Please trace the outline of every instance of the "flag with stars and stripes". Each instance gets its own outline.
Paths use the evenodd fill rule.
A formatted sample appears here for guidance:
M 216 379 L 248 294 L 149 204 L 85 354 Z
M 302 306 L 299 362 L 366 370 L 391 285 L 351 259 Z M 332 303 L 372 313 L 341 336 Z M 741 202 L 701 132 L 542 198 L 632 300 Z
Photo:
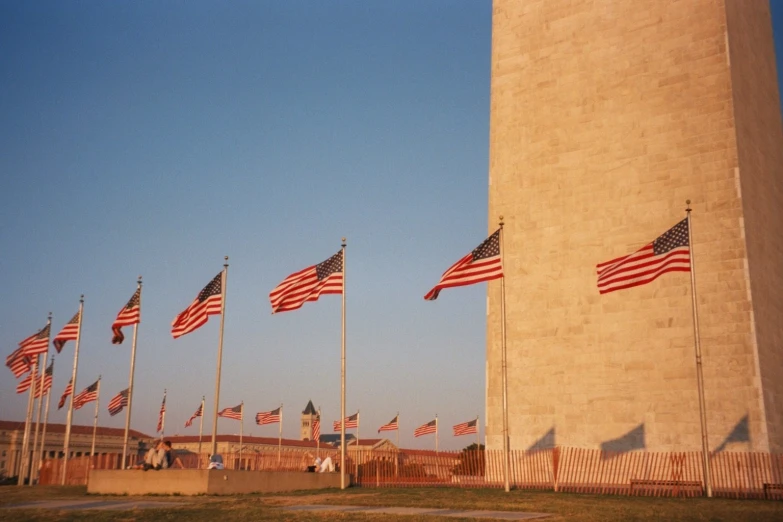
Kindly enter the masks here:
M 398 429 L 398 415 L 392 419 L 389 423 L 385 424 L 378 429 L 378 433 L 382 432 L 383 431 L 397 431 Z
M 174 339 L 191 332 L 202 326 L 207 322 L 210 315 L 216 315 L 221 313 L 223 296 L 222 293 L 222 280 L 223 270 L 204 287 L 193 302 L 182 312 L 176 317 L 172 324 L 172 335 Z
M 345 429 L 358 428 L 359 416 L 359 411 L 357 413 L 347 417 L 344 419 L 345 423 Z M 333 431 L 337 432 L 341 430 L 341 425 L 340 421 L 333 421 Z
M 437 433 L 437 419 L 436 419 L 424 424 L 416 429 L 414 432 L 414 436 L 417 437 L 428 434 Z
M 309 301 L 317 301 L 322 294 L 342 294 L 343 286 L 343 254 L 342 250 L 323 262 L 294 273 L 285 278 L 281 283 L 270 292 L 269 297 L 273 313 L 296 310 Z
M 110 416 L 114 416 L 119 413 L 128 405 L 128 401 L 129 389 L 126 388 L 120 392 L 109 401 L 108 405 L 108 409 Z
M 121 329 L 124 326 L 128 326 L 140 323 L 140 293 L 141 289 L 138 288 L 126 305 L 121 309 L 112 325 L 113 338 L 112 336 L 112 344 L 121 344 L 124 340 L 124 335 Z
M 96 381 L 81 392 L 73 397 L 73 409 L 78 410 L 86 404 L 93 401 L 97 400 L 98 392 L 98 387 L 99 381 Z
M 17 379 L 25 373 L 30 371 L 33 363 L 33 359 L 25 354 L 23 348 L 19 346 L 16 350 L 6 357 L 6 366 L 9 368 Z
M 186 421 L 185 426 L 186 427 L 190 427 L 192 424 L 195 418 L 204 416 L 203 415 L 203 401 L 202 403 L 193 415 Z
M 471 252 L 452 265 L 442 276 L 437 285 L 424 296 L 424 300 L 433 300 L 437 299 L 441 290 L 445 288 L 464 286 L 486 281 L 497 279 L 503 276 L 503 271 L 500 252 L 500 228 Z
M 473 420 L 459 424 L 453 426 L 453 432 L 454 436 L 458 436 L 472 434 L 476 434 L 478 429 L 478 420 L 474 418 Z
M 164 391 L 164 395 L 159 413 L 159 416 L 157 425 L 156 432 L 162 432 L 164 428 L 166 408 L 166 394 Z
M 58 410 L 63 408 L 67 399 L 73 392 L 73 387 L 72 380 L 70 380 L 63 393 L 59 401 L 58 406 Z
M 599 293 L 603 294 L 646 284 L 651 282 L 667 272 L 690 272 L 690 259 L 688 221 L 687 217 L 650 243 L 633 253 L 597 265 L 597 284 Z
M 38 382 L 39 384 L 36 388 L 34 398 L 38 398 L 49 393 L 53 383 L 53 368 L 54 362 L 53 359 L 44 373 L 44 382 L 42 387 L 40 385 L 40 378 Z
M 53 344 L 59 354 L 66 342 L 70 340 L 77 340 L 79 333 L 81 323 L 80 312 L 77 312 L 67 324 L 63 328 L 58 335 L 53 339 Z
M 31 357 L 46 353 L 48 350 L 50 335 L 50 324 L 48 324 L 36 333 L 20 342 L 19 346 L 22 350 L 24 355 Z
M 19 394 L 23 393 L 29 390 L 31 386 L 33 378 L 33 374 L 29 372 L 25 378 L 18 382 L 16 389 L 16 393 Z M 38 385 L 38 380 L 36 377 L 36 385 Z
M 223 409 L 218 414 L 219 417 L 223 417 L 242 421 L 242 413 L 243 405 L 241 404 L 236 406 Z
M 277 409 L 266 412 L 260 412 L 256 414 L 256 424 L 261 425 L 271 424 L 280 422 L 280 406 Z

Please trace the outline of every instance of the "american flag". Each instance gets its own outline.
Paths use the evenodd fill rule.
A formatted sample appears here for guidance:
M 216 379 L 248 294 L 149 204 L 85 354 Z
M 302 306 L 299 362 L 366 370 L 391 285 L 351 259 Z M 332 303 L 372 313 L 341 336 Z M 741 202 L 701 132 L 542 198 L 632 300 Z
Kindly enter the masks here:
M 425 300 L 433 300 L 437 299 L 441 290 L 445 288 L 469 285 L 481 282 L 493 280 L 503 276 L 503 272 L 500 253 L 500 229 L 491 235 L 474 250 L 462 258 L 444 272 L 438 284 L 424 296 Z
M 321 263 L 291 274 L 270 292 L 269 296 L 272 308 L 272 313 L 291 311 L 300 308 L 306 301 L 317 301 L 322 294 L 341 294 L 343 286 L 343 250 Z
M 688 229 L 688 218 L 685 218 L 652 242 L 632 254 L 605 262 L 597 265 L 597 284 L 600 294 L 642 285 L 652 282 L 660 276 L 668 272 L 690 272 L 689 238 Z
M 166 394 L 164 391 L 164 396 L 162 402 L 161 408 L 160 408 L 158 421 L 156 431 L 158 432 L 162 432 L 164 428 L 165 417 L 166 407 Z
M 58 406 L 58 410 L 63 408 L 68 397 L 73 393 L 73 389 L 72 380 L 70 380 L 63 393 L 59 401 Z
M 40 380 L 35 392 L 35 398 L 38 398 L 49 393 L 53 383 L 53 369 L 54 361 L 52 361 L 49 366 L 44 373 L 44 383 L 42 387 L 40 385 Z
M 236 406 L 223 409 L 218 414 L 219 417 L 223 417 L 242 421 L 242 413 L 243 405 L 241 404 Z
M 80 312 L 77 312 L 67 324 L 63 328 L 58 335 L 53 339 L 53 344 L 59 354 L 66 342 L 70 340 L 77 340 L 81 323 L 80 316 Z
M 110 416 L 114 416 L 122 411 L 124 407 L 128 406 L 128 401 L 129 389 L 125 389 L 120 392 L 109 401 L 108 405 L 108 409 Z
M 93 401 L 97 400 L 99 380 L 86 388 L 81 392 L 73 397 L 73 409 L 78 410 L 86 404 Z
M 358 428 L 359 411 L 358 413 L 352 415 L 345 418 L 345 429 Z M 341 431 L 341 425 L 340 421 L 333 421 L 333 431 L 338 432 L 336 431 Z
M 202 402 L 199 407 L 196 411 L 185 424 L 185 427 L 190 427 L 192 424 L 194 419 L 198 417 L 202 417 L 203 415 L 203 402 Z
M 256 414 L 256 424 L 261 425 L 271 424 L 280 422 L 280 406 L 277 409 L 266 412 L 260 412 Z
M 31 370 L 33 361 L 32 358 L 24 354 L 24 349 L 20 347 L 6 357 L 6 365 L 12 372 L 16 378 L 18 378 L 25 373 Z
M 398 415 L 397 415 L 388 423 L 382 426 L 378 429 L 378 433 L 382 432 L 383 431 L 394 431 L 398 430 Z
M 424 424 L 416 429 L 414 432 L 414 436 L 417 437 L 428 434 L 437 433 L 437 419 L 436 419 Z
M 25 378 L 18 382 L 16 389 L 16 393 L 19 394 L 23 393 L 29 390 L 33 379 L 33 373 L 29 373 Z M 36 376 L 36 388 L 39 382 Z
M 121 344 L 124 340 L 124 335 L 121 330 L 121 327 L 136 324 L 140 322 L 140 288 L 138 288 L 126 305 L 121 310 L 118 314 L 112 326 L 113 335 L 112 340 L 112 344 Z
M 312 440 L 317 441 L 319 441 L 320 437 L 320 413 L 318 418 L 317 418 L 313 421 L 312 432 Z
M 172 324 L 172 335 L 174 339 L 191 332 L 202 326 L 207 322 L 210 315 L 220 314 L 222 306 L 222 278 L 223 272 L 221 271 L 213 280 L 204 287 L 193 302 L 182 312 L 176 317 Z
M 50 334 L 50 324 L 47 324 L 46 326 L 35 334 L 25 339 L 19 343 L 19 347 L 23 350 L 24 355 L 32 357 L 46 353 L 48 349 Z
M 453 426 L 453 432 L 454 436 L 458 436 L 472 434 L 476 434 L 478 429 L 478 424 L 477 419 L 473 419 L 473 420 L 459 424 Z

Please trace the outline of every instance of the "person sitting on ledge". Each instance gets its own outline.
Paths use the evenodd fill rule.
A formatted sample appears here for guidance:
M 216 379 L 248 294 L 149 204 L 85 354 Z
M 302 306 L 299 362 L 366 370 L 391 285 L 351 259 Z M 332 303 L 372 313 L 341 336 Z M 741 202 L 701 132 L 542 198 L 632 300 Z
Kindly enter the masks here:
M 162 463 L 165 459 L 165 451 L 163 448 L 163 441 L 161 440 L 152 445 L 146 454 L 144 460 L 135 465 L 131 466 L 130 469 L 141 469 L 145 471 L 152 469 L 161 469 Z
M 331 456 L 327 456 L 321 463 L 319 458 L 316 461 L 316 471 L 321 473 L 328 472 L 335 472 L 335 467 L 332 460 Z
M 171 469 L 175 468 L 184 469 L 184 466 L 180 458 L 176 456 L 172 450 L 172 445 L 170 441 L 166 440 L 163 444 L 164 454 L 165 468 Z
M 223 461 L 221 456 L 217 454 L 213 454 L 210 458 L 210 462 L 207 469 L 213 469 L 220 470 L 224 469 Z

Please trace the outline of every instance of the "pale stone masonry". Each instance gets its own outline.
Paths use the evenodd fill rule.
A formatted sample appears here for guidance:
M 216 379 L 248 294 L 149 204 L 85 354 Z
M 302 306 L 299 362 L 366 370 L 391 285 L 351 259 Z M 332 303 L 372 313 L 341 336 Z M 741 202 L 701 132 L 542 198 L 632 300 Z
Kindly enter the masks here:
M 495 231 L 499 214 L 505 216 L 505 254 L 510 442 L 512 450 L 557 445 L 622 450 L 685 451 L 701 450 L 689 273 L 669 273 L 650 284 L 601 296 L 596 289 L 595 264 L 638 250 L 685 217 L 685 199 L 692 199 L 694 246 L 710 450 L 783 451 L 783 139 L 769 4 L 762 0 L 494 0 L 491 79 L 489 231 Z M 501 449 L 500 281 L 488 285 L 487 362 L 487 442 L 490 449 Z

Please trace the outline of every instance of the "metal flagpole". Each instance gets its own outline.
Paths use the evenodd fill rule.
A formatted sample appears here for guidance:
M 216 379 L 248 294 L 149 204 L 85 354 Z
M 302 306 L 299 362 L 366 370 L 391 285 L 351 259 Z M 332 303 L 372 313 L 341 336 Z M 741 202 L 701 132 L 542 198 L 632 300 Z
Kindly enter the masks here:
M 97 428 L 99 409 L 100 392 L 101 382 L 101 377 L 99 374 L 99 378 L 97 384 L 94 419 L 94 423 L 91 448 L 90 455 L 91 459 L 95 454 L 95 448 Z
M 222 294 L 221 303 L 221 318 L 219 336 L 218 352 L 216 372 L 216 377 L 213 422 L 211 448 L 211 455 L 217 454 L 217 426 L 221 372 L 224 325 L 225 319 L 227 272 L 228 268 L 228 256 L 225 256 L 224 270 L 222 274 L 221 289 Z
M 137 342 L 137 336 L 139 324 L 141 319 L 142 289 L 142 277 L 140 274 L 137 281 L 137 286 L 139 293 L 139 321 L 134 324 L 132 343 L 130 366 L 129 384 L 128 391 L 128 402 L 126 411 L 126 415 L 123 446 L 122 461 L 123 468 L 127 465 L 128 443 L 131 418 L 131 413 L 134 384 L 135 361 Z
M 79 317 L 79 327 L 77 333 L 77 338 L 75 342 L 74 357 L 74 361 L 71 381 L 72 387 L 67 415 L 66 428 L 64 440 L 64 452 L 62 472 L 61 485 L 66 485 L 67 463 L 68 463 L 70 447 L 70 437 L 73 413 L 73 401 L 75 394 L 77 383 L 77 379 L 78 357 L 83 319 L 84 295 L 82 294 L 80 298 Z
M 360 414 L 358 409 L 357 411 L 357 425 L 356 442 L 357 448 L 359 444 L 359 438 L 360 418 Z
M 435 450 L 437 454 L 438 452 L 438 418 L 436 413 L 435 420 Z
M 164 388 L 164 393 L 162 409 L 161 416 L 161 425 L 160 438 L 163 439 L 165 435 L 165 415 L 166 417 L 165 405 L 167 393 L 167 389 Z
M 399 424 L 399 412 L 397 412 L 397 418 L 396 416 L 397 421 L 396 440 L 396 444 L 399 449 L 399 435 L 400 431 Z
M 240 426 L 239 459 L 239 469 L 242 469 L 243 439 L 243 435 L 244 413 L 244 402 L 242 401 L 240 405 Z
M 41 445 L 39 450 L 38 455 L 39 462 L 36 468 L 36 477 L 37 479 L 41 465 L 41 461 L 45 459 L 46 453 L 46 448 L 45 444 L 48 420 L 49 414 L 49 410 L 51 399 L 51 388 L 46 394 L 47 398 L 46 402 L 46 406 L 44 416 L 44 421 L 42 430 Z
M 30 384 L 28 402 L 25 420 L 25 425 L 20 462 L 20 467 L 17 485 L 22 486 L 27 475 L 29 460 L 29 440 L 32 418 L 37 377 L 40 358 L 40 355 L 36 355 L 33 367 L 30 371 Z
M 198 456 L 199 468 L 200 468 L 202 449 L 203 422 L 205 411 L 204 412 L 205 402 L 205 398 L 206 397 L 202 396 L 200 425 L 199 438 L 198 452 L 199 458 Z
M 39 397 L 37 408 L 37 414 L 35 427 L 33 447 L 29 477 L 29 485 L 32 485 L 35 472 L 35 468 L 36 456 L 38 448 L 38 441 L 39 429 L 43 407 L 43 402 L 44 398 L 42 392 L 44 384 L 47 365 L 49 339 L 47 339 L 47 350 L 44 354 L 43 361 L 41 368 L 41 376 L 39 382 L 38 390 L 37 394 Z M 51 312 L 49 312 L 48 325 L 51 325 Z
M 480 450 L 480 426 L 479 417 L 478 414 L 476 419 L 477 439 L 477 450 Z
M 501 293 L 501 349 L 502 371 L 502 403 L 503 407 L 502 416 L 503 458 L 503 466 L 504 488 L 506 492 L 510 492 L 509 469 L 510 465 L 509 458 L 509 438 L 508 415 L 507 380 L 507 355 L 506 332 L 505 293 L 505 272 L 500 279 Z M 499 217 L 500 236 L 500 248 L 501 268 L 502 272 L 504 268 L 503 258 L 504 226 L 503 215 Z
M 346 382 L 346 331 L 345 327 L 346 323 L 346 302 L 345 298 L 346 282 L 346 238 L 342 237 L 342 269 L 343 273 L 342 284 L 342 308 L 341 331 L 341 398 L 340 402 L 341 406 L 341 446 L 341 458 L 340 463 L 341 485 L 341 490 L 346 488 L 345 472 L 346 462 L 345 433 L 345 404 Z
M 283 406 L 282 402 L 280 406 L 279 425 L 279 432 L 278 455 L 278 464 L 280 463 L 281 457 L 282 434 L 282 428 L 283 410 Z
M 317 452 L 316 457 L 320 457 L 320 432 L 321 426 L 320 428 L 321 418 L 321 409 L 319 406 L 318 411 L 318 415 L 317 419 L 319 424 L 319 436 L 316 440 L 317 444 Z
M 707 496 L 712 498 L 711 475 L 709 457 L 708 434 L 704 390 L 704 386 L 698 315 L 696 290 L 695 275 L 695 267 L 693 251 L 693 239 L 692 230 L 690 200 L 686 201 L 687 206 L 686 211 L 687 215 L 689 248 L 691 282 L 692 296 L 692 307 L 694 331 L 694 338 L 697 378 L 702 443 L 703 471 Z

